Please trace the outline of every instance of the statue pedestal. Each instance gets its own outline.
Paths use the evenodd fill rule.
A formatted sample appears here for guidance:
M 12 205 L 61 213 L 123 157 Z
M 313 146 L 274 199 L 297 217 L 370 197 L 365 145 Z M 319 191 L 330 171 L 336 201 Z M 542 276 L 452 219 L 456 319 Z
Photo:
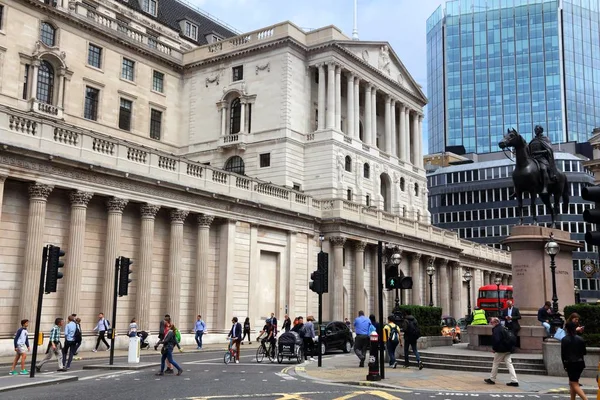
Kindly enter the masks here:
M 537 310 L 543 306 L 545 301 L 552 301 L 552 276 L 550 266 L 551 259 L 544 248 L 552 232 L 554 241 L 560 245 L 560 252 L 555 256 L 557 293 L 559 308 L 561 313 L 565 306 L 575 304 L 572 252 L 579 247 L 579 243 L 571 240 L 568 232 L 560 230 L 531 225 L 522 225 L 511 228 L 510 236 L 501 243 L 509 246 L 512 254 L 512 283 L 515 306 L 519 308 L 522 318 L 520 326 L 539 326 L 540 324 L 537 320 Z

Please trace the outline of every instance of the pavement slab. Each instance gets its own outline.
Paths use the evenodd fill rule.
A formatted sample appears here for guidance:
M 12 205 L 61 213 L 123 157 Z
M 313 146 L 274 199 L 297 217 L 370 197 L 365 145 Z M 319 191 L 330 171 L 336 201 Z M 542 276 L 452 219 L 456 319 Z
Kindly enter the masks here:
M 36 378 L 31 378 L 27 375 L 7 376 L 0 377 L 0 393 L 21 389 L 47 385 L 51 385 L 70 382 L 77 381 L 79 377 L 70 375 L 62 375 L 46 374 L 40 373 L 42 374 L 36 374 Z

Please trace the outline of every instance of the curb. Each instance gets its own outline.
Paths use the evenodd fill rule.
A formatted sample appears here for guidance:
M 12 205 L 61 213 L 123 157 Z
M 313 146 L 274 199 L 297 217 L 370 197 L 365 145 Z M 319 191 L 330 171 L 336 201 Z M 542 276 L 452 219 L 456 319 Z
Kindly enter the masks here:
M 569 388 L 561 388 L 559 389 L 552 389 L 542 393 L 545 394 L 555 394 L 553 395 L 560 394 L 565 394 L 569 396 L 570 392 Z M 586 388 L 582 389 L 586 395 L 597 395 L 600 391 L 600 389 Z
M 79 381 L 77 376 L 63 376 L 59 378 L 48 379 L 41 381 L 34 381 L 26 383 L 20 383 L 12 386 L 0 387 L 0 392 L 6 392 L 26 388 L 42 386 L 53 385 L 71 382 L 75 381 Z
M 102 364 L 84 365 L 82 370 L 140 370 L 149 368 L 153 368 L 160 365 L 160 363 L 153 362 L 155 363 L 139 363 L 137 364 L 119 363 L 111 365 L 107 364 Z

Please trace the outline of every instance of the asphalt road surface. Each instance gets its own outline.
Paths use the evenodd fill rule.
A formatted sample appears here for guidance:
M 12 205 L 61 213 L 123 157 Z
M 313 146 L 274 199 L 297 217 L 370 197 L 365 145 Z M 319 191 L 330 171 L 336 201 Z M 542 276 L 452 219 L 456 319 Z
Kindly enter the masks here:
M 254 354 L 242 353 L 240 364 L 224 365 L 223 360 L 223 351 L 208 351 L 203 353 L 175 354 L 175 359 L 185 371 L 181 376 L 168 375 L 154 376 L 158 369 L 149 369 L 130 371 L 82 370 L 82 365 L 103 363 L 98 360 L 90 360 L 73 363 L 73 369 L 67 374 L 79 376 L 79 381 L 56 385 L 26 388 L 1 394 L 0 398 L 15 400 L 65 400 L 69 399 L 92 400 L 132 400 L 139 399 L 147 400 L 258 399 L 340 400 L 351 399 L 399 399 L 408 400 L 417 399 L 450 400 L 475 396 L 478 400 L 515 398 L 526 399 L 562 399 L 569 396 L 524 394 L 489 394 L 392 390 L 319 383 L 295 374 L 293 370 L 295 363 L 270 363 L 267 358 L 260 364 L 256 363 Z M 142 358 L 143 362 L 161 361 L 159 353 L 152 352 Z M 50 371 L 45 374 L 52 374 L 57 372 Z M 328 362 L 325 356 L 324 363 Z

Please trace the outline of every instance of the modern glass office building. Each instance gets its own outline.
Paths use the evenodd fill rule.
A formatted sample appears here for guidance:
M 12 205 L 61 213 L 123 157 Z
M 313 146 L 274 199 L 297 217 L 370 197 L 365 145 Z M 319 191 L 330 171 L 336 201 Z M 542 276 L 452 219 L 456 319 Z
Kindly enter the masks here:
M 588 140 L 593 129 L 600 124 L 600 0 L 449 0 L 431 15 L 427 22 L 428 95 L 430 102 L 427 110 L 429 145 L 429 153 L 444 152 L 447 146 L 463 145 L 467 153 L 484 153 L 498 151 L 497 145 L 507 128 L 514 127 L 530 141 L 535 125 L 541 124 L 553 142 L 584 142 Z

